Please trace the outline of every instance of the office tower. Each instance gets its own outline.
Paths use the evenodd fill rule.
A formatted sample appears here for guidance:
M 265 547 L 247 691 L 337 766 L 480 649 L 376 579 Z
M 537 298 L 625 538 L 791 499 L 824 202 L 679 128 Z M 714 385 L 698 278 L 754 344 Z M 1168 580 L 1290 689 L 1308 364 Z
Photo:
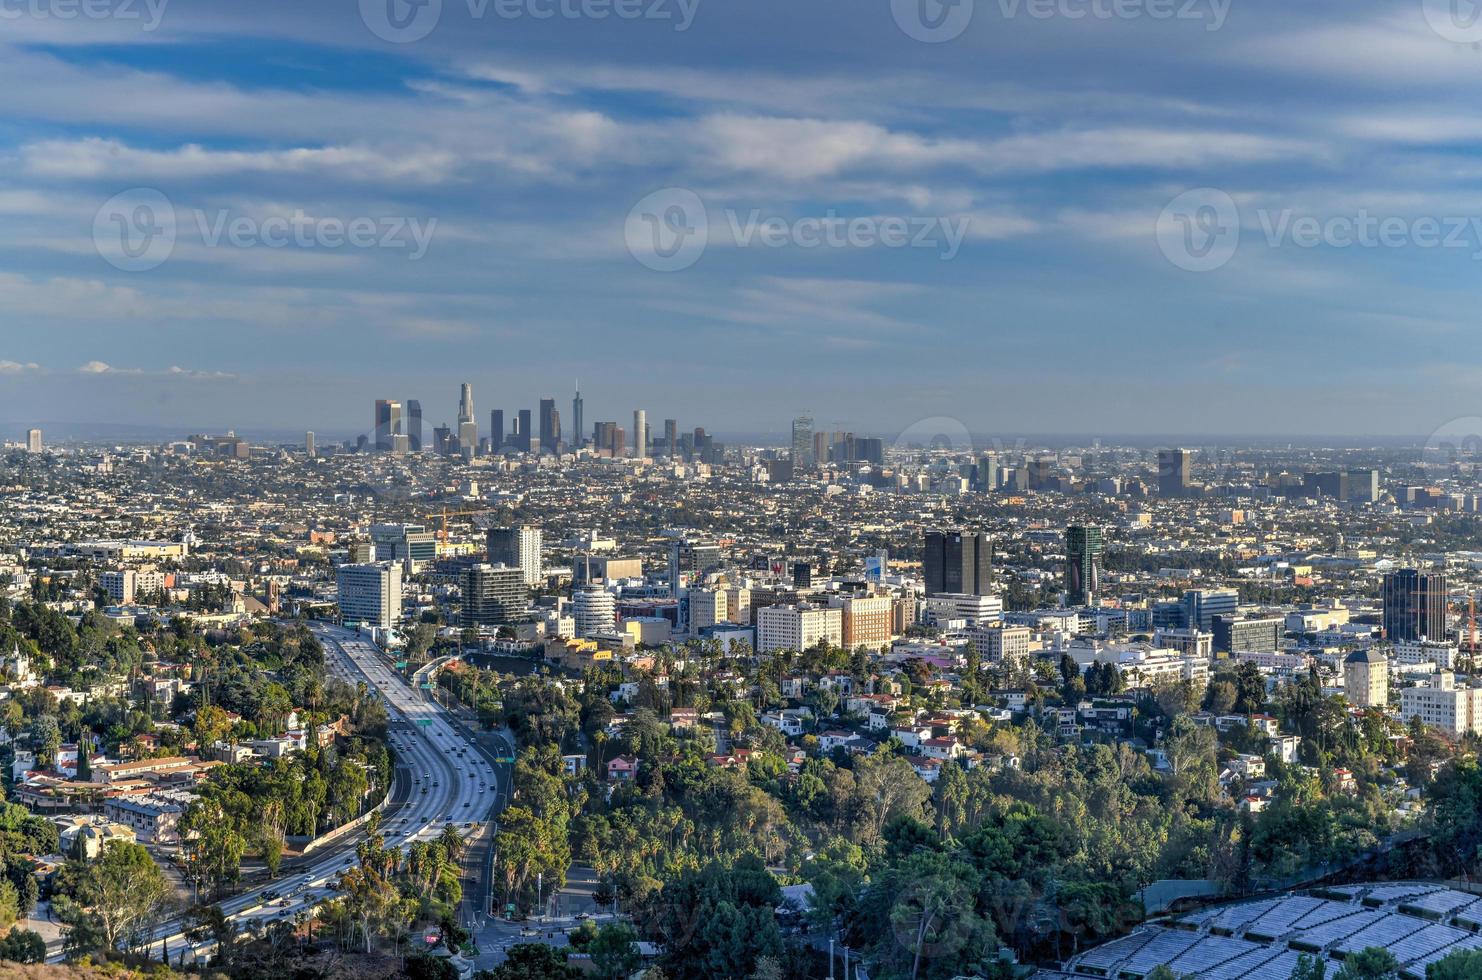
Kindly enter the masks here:
M 573 616 L 575 632 L 579 639 L 600 633 L 610 633 L 616 629 L 616 605 L 614 596 L 600 586 L 588 585 L 573 590 Z
M 1280 650 L 1285 628 L 1284 618 L 1279 616 L 1256 618 L 1241 618 L 1235 615 L 1217 614 L 1212 619 L 1213 648 L 1216 653 L 1271 652 Z
M 420 401 L 415 399 L 411 399 L 406 402 L 406 431 L 409 452 L 420 453 L 423 448 L 423 416 Z
M 306 456 L 311 459 L 316 457 L 316 447 L 315 434 L 312 430 L 305 433 L 305 446 Z
M 793 562 L 792 571 L 793 586 L 798 589 L 811 588 L 812 584 L 812 567 L 807 561 Z
M 526 584 L 530 586 L 541 584 L 543 571 L 542 558 L 542 530 L 526 524 L 512 527 L 489 529 L 486 538 L 488 559 L 491 564 L 503 564 L 521 569 Z
M 559 417 L 554 398 L 544 398 L 539 401 L 539 443 L 540 451 L 544 453 L 556 454 L 559 450 L 559 446 L 561 438 Z
M 666 451 L 668 456 L 672 459 L 678 455 L 678 437 L 677 420 L 673 419 L 665 419 L 664 424 Z
M 1183 600 L 1185 607 L 1185 621 L 1190 628 L 1206 632 L 1213 632 L 1215 616 L 1226 616 L 1233 617 L 1237 611 L 1239 603 L 1239 592 L 1235 589 L 1225 588 L 1188 590 L 1184 593 Z
M 384 523 L 371 526 L 371 538 L 378 561 L 393 561 L 405 564 L 409 572 L 416 574 L 422 567 L 436 558 L 436 535 L 423 525 L 399 523 Z
M 504 410 L 491 410 L 490 417 L 489 444 L 491 453 L 498 454 L 504 446 L 506 436 L 504 424 Z
M 1072 525 L 1066 529 L 1066 581 L 1067 603 L 1073 606 L 1093 605 L 1099 588 L 1099 563 L 1103 548 L 1101 528 L 1079 525 Z
M 516 447 L 525 453 L 531 453 L 534 447 L 533 439 L 534 435 L 532 428 L 532 412 L 528 409 L 522 409 L 518 411 L 517 420 Z
M 465 458 L 470 458 L 476 450 L 478 444 L 477 427 L 475 419 L 471 384 L 463 383 L 460 387 L 460 396 L 458 414 L 458 442 L 460 451 Z
M 33 428 L 28 430 L 27 435 L 27 451 L 32 454 L 40 453 L 43 449 L 42 430 L 38 428 Z
M 449 455 L 452 451 L 453 436 L 449 427 L 443 425 L 434 428 L 434 452 L 439 455 Z
M 923 570 L 927 594 L 960 594 L 984 596 L 991 593 L 992 571 L 992 544 L 987 535 L 980 532 L 966 532 L 958 530 L 934 530 L 925 532 Z
M 460 622 L 463 627 L 494 626 L 510 623 L 522 619 L 527 609 L 529 592 L 520 567 L 482 563 L 465 569 L 462 576 L 462 601 Z
M 678 595 L 679 589 L 707 573 L 716 569 L 720 564 L 720 550 L 718 545 L 686 537 L 671 542 L 668 571 L 668 580 L 672 594 Z
M 1440 573 L 1427 573 L 1411 568 L 1387 573 L 1382 579 L 1382 623 L 1386 638 L 1393 642 L 1446 639 L 1446 576 Z
M 395 435 L 403 433 L 402 408 L 400 401 L 385 399 L 375 401 L 375 419 L 373 429 L 374 448 L 378 452 L 392 452 L 395 444 Z
M 1379 498 L 1379 471 L 1375 469 L 1364 469 L 1362 470 L 1349 470 L 1348 475 L 1348 500 L 1357 503 L 1376 503 Z
M 1349 497 L 1348 474 L 1344 472 L 1321 472 L 1317 473 L 1304 473 L 1302 479 L 1303 495 L 1310 498 L 1343 501 L 1347 501 Z
M 814 424 L 813 416 L 804 414 L 795 418 L 792 423 L 792 442 L 791 457 L 795 471 L 813 468 L 818 462 L 814 452 L 813 428 Z
M 402 598 L 402 568 L 396 562 L 376 562 L 378 563 L 340 566 L 336 575 L 337 597 L 342 623 L 348 624 L 357 623 L 383 628 L 395 626 L 401 620 Z
M 858 438 L 855 443 L 856 449 L 855 461 L 868 463 L 878 466 L 883 465 L 883 441 L 878 438 Z
M 626 429 L 609 422 L 610 454 L 613 458 L 625 457 L 627 453 L 626 438 Z
M 1169 449 L 1158 451 L 1158 485 L 1159 495 L 1163 497 L 1179 497 L 1188 495 L 1191 485 L 1191 452 L 1184 449 Z
M 641 409 L 635 409 L 633 415 L 634 424 L 633 429 L 633 459 L 644 459 L 647 455 L 647 433 L 646 412 Z
M 1028 483 L 1028 490 L 1041 491 L 1052 489 L 1051 485 L 1055 475 L 1056 461 L 1053 456 L 1038 456 L 1028 461 L 1029 472 Z
M 579 449 L 584 437 L 584 401 L 581 395 L 578 382 L 576 386 L 572 406 L 572 415 L 571 419 L 573 438 L 573 449 Z
M 975 489 L 982 492 L 992 492 L 998 488 L 998 466 L 997 459 L 989 454 L 980 457 L 977 469 L 977 484 Z

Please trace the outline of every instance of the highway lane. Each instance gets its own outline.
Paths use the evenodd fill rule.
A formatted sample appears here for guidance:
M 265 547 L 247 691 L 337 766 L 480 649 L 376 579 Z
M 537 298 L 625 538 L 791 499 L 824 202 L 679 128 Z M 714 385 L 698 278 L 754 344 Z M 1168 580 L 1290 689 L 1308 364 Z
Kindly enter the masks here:
M 413 789 L 404 804 L 389 810 L 380 830 L 388 846 L 405 849 L 417 840 L 434 841 L 450 823 L 467 839 L 475 834 L 505 800 L 509 776 L 444 709 L 412 687 L 384 661 L 377 647 L 354 631 L 325 624 L 313 624 L 314 632 L 325 646 L 331 674 L 356 683 L 362 681 L 385 702 L 391 727 L 389 741 L 396 754 L 396 780 L 409 780 Z M 276 919 L 290 920 L 338 894 L 333 886 L 340 873 L 357 863 L 353 848 L 366 834 L 359 828 L 338 845 L 278 880 L 264 883 L 220 903 L 224 912 L 242 927 L 260 927 Z M 185 949 L 187 961 L 210 951 L 207 943 L 189 947 L 182 919 L 162 925 L 152 936 L 152 956 L 167 950 L 173 961 Z M 469 925 L 476 925 L 479 912 L 466 902 L 462 912 Z

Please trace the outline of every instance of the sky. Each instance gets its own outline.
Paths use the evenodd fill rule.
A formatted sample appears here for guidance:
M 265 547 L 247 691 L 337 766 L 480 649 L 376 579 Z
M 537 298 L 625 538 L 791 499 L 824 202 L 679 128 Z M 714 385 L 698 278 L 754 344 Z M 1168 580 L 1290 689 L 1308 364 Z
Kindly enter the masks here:
M 719 432 L 776 432 L 805 410 L 823 427 L 894 436 L 944 417 L 974 433 L 1425 435 L 1482 414 L 1482 345 L 1473 344 L 1482 272 L 1481 21 L 1466 0 L 948 0 L 16 0 L 0 1 L 0 430 L 102 423 L 179 430 L 366 432 L 376 397 L 419 398 L 429 425 L 454 421 L 459 382 L 472 382 L 480 421 L 554 395 L 565 414 L 579 378 L 588 420 L 628 421 L 634 407 Z

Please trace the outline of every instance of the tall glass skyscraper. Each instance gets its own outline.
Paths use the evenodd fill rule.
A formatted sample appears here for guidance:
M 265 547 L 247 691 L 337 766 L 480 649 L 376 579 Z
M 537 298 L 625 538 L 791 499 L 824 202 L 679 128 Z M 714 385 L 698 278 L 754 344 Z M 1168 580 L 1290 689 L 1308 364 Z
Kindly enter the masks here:
M 1099 562 L 1103 547 L 1101 528 L 1079 525 L 1067 527 L 1066 538 L 1067 557 L 1065 578 L 1068 604 L 1076 606 L 1093 604 L 1099 587 Z

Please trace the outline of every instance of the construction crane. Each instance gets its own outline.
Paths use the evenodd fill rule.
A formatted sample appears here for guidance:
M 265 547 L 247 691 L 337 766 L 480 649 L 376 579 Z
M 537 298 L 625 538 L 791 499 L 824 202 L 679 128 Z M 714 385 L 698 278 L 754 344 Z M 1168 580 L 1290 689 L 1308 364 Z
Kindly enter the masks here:
M 494 513 L 498 513 L 502 508 L 471 508 L 450 510 L 445 507 L 440 510 L 440 528 L 438 532 L 438 539 L 442 544 L 446 544 L 448 539 L 447 535 L 448 521 L 449 516 L 455 517 Z

